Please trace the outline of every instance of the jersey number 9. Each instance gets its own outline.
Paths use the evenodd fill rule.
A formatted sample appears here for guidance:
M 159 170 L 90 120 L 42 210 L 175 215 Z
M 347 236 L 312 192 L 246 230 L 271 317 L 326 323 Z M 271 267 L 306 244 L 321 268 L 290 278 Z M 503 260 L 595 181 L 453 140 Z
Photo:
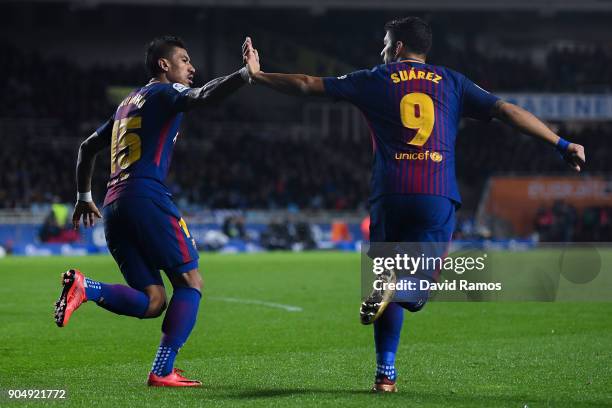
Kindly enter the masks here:
M 417 146 L 423 146 L 429 138 L 433 129 L 435 121 L 435 113 L 433 101 L 429 95 L 422 93 L 416 92 L 407 94 L 400 100 L 400 114 L 402 123 L 404 127 L 417 130 L 415 136 L 406 143 Z

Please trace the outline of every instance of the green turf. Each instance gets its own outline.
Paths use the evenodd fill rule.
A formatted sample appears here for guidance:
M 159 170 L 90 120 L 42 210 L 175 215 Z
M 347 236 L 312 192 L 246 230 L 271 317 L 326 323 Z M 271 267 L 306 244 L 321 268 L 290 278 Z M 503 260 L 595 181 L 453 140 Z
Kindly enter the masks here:
M 115 316 L 91 303 L 82 306 L 67 328 L 57 329 L 52 320 L 52 305 L 59 291 L 59 272 L 75 265 L 95 279 L 114 282 L 123 281 L 110 257 L 64 258 L 10 258 L 0 259 L 0 390 L 0 406 L 42 406 L 45 401 L 11 402 L 6 397 L 6 389 L 67 389 L 68 399 L 55 405 L 62 406 L 283 406 L 347 406 L 460 407 L 612 407 L 612 303 L 430 303 L 422 312 L 407 316 L 398 358 L 400 394 L 375 396 L 367 392 L 373 378 L 374 361 L 372 331 L 358 323 L 359 283 L 359 254 L 315 253 L 309 254 L 204 255 L 202 259 L 205 293 L 197 326 L 176 363 L 206 385 L 200 389 L 148 389 L 144 384 L 159 338 L 160 319 L 144 320 Z M 293 312 L 258 304 L 229 303 L 221 298 L 274 302 L 304 308 Z

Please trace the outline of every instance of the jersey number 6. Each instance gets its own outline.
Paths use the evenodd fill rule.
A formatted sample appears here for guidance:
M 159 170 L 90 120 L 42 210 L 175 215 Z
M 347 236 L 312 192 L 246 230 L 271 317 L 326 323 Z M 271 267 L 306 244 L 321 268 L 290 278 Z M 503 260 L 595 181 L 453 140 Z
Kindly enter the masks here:
M 123 170 L 141 158 L 141 140 L 138 134 L 127 131 L 141 128 L 141 117 L 136 116 L 114 121 L 112 133 L 111 156 L 111 173 L 115 173 L 118 167 Z
M 400 100 L 400 114 L 402 123 L 404 127 L 417 130 L 415 136 L 406 143 L 417 146 L 423 146 L 429 138 L 433 129 L 435 121 L 435 113 L 433 101 L 429 95 L 416 92 L 407 94 Z

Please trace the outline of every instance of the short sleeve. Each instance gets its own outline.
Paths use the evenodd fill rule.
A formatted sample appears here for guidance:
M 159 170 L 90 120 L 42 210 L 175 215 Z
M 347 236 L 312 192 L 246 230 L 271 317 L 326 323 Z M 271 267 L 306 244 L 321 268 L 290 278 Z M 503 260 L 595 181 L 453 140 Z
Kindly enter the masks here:
M 323 78 L 324 87 L 327 95 L 336 99 L 343 100 L 356 104 L 362 103 L 367 96 L 366 87 L 367 87 L 366 82 L 373 77 L 373 71 L 367 70 L 360 70 L 338 77 L 327 77 Z
M 95 133 L 100 137 L 102 138 L 106 138 L 110 139 L 112 134 L 112 129 L 114 121 L 114 117 L 112 116 L 100 126 L 96 129 Z
M 485 90 L 466 78 L 463 79 L 462 116 L 480 120 L 487 121 L 491 119 L 493 107 L 499 98 Z
M 187 110 L 188 102 L 189 98 L 188 93 L 191 88 L 190 88 L 179 83 L 172 83 L 174 84 L 169 84 L 163 87 L 162 93 L 172 109 L 178 112 L 183 112 Z

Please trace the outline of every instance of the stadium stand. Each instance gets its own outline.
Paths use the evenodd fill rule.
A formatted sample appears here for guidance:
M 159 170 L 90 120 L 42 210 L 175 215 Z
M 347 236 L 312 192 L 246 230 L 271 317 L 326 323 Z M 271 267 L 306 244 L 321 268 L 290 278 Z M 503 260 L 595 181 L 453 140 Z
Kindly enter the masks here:
M 207 125 L 198 118 L 189 120 L 183 134 L 187 136 L 178 145 L 172 172 L 172 188 L 179 200 L 212 208 L 285 208 L 289 206 L 301 208 L 354 209 L 364 207 L 368 189 L 370 152 L 367 140 L 341 140 L 330 138 L 312 143 L 304 141 L 270 139 L 266 134 L 243 133 L 232 137 L 207 135 Z M 86 69 L 71 65 L 60 59 L 46 59 L 37 54 L 6 46 L 8 50 L 8 87 L 1 100 L 4 117 L 0 124 L 6 138 L 13 138 L 20 142 L 7 144 L 0 154 L 0 208 L 28 207 L 55 198 L 71 201 L 73 193 L 73 163 L 79 141 L 91 132 L 112 110 L 113 106 L 106 96 L 106 84 L 124 86 L 144 82 L 146 78 L 138 66 L 96 66 Z M 537 143 L 501 125 L 466 122 L 457 141 L 457 172 L 461 180 L 471 180 L 464 193 L 480 192 L 488 175 L 505 172 L 568 172 L 553 150 L 539 149 Z M 608 122 L 565 129 L 563 124 L 556 125 L 567 138 L 587 146 L 606 146 L 612 135 L 612 127 Z M 600 52 L 572 54 L 566 50 L 549 54 L 550 67 L 539 71 L 540 77 L 551 72 L 557 77 L 553 82 L 563 84 L 563 69 L 552 69 L 561 61 L 572 61 L 572 55 L 588 63 L 580 65 L 587 70 L 581 73 L 576 66 L 572 72 L 579 72 L 578 78 L 591 78 L 594 74 L 588 71 L 601 56 Z M 589 171 L 600 172 L 608 169 L 604 150 L 590 148 Z M 103 197 L 106 174 L 103 170 L 106 158 L 102 156 L 95 182 L 98 199 Z M 214 120 L 235 120 L 241 109 L 217 109 L 210 117 Z M 46 71 L 44 76 L 35 75 L 36 67 L 42 64 L 54 68 Z M 517 84 L 523 78 L 522 71 L 515 66 L 508 72 L 514 72 Z M 499 62 L 479 56 L 477 60 L 492 64 L 491 73 Z M 27 119 L 28 126 L 15 125 L 19 118 Z M 266 156 L 266 160 L 253 159 Z M 500 156 L 500 148 L 506 153 Z
M 368 139 L 330 137 L 308 140 L 267 132 L 264 126 L 249 126 L 266 123 L 267 117 L 249 112 L 239 100 L 232 99 L 225 105 L 187 122 L 177 149 L 170 179 L 171 187 L 180 203 L 208 208 L 309 209 L 366 209 L 371 153 Z M 140 64 L 99 63 L 88 66 L 70 63 L 70 58 L 46 55 L 8 43 L 2 43 L 6 55 L 4 67 L 6 87 L 0 98 L 0 129 L 5 139 L 15 140 L 0 151 L 0 208 L 28 208 L 56 200 L 72 202 L 74 192 L 73 169 L 78 143 L 111 113 L 115 104 L 108 96 L 109 86 L 132 87 L 144 83 L 147 79 Z M 461 25 L 446 27 L 453 17 L 443 14 L 431 24 L 438 33 L 430 61 L 463 71 L 476 82 L 495 92 L 513 91 L 564 92 L 605 92 L 612 83 L 612 71 L 605 68 L 612 64 L 612 50 L 600 44 L 562 43 L 538 44 L 540 51 L 521 55 L 496 48 L 494 38 L 484 39 L 465 33 L 457 37 L 450 35 L 475 21 L 467 17 Z M 324 18 L 288 11 L 286 19 L 276 19 L 274 24 L 266 20 L 265 12 L 258 12 L 258 23 L 269 31 L 254 29 L 264 47 L 268 49 L 272 68 L 298 69 L 302 66 L 321 75 L 379 63 L 380 30 L 368 13 L 351 12 L 343 19 L 365 27 L 359 31 L 338 29 L 334 15 Z M 489 175 L 512 172 L 564 174 L 568 171 L 552 149 L 543 149 L 535 142 L 495 123 L 487 125 L 467 121 L 463 125 L 457 143 L 457 170 L 464 198 L 464 211 L 473 212 Z M 552 124 L 567 138 L 589 147 L 589 172 L 606 172 L 610 167 L 604 157 L 612 132 L 610 122 L 589 124 Z M 95 197 L 101 201 L 105 190 L 107 157 L 100 157 L 95 176 Z M 229 133 L 210 123 L 247 123 L 242 129 Z M 237 24 L 249 17 L 244 11 L 233 15 Z M 300 109 L 287 121 L 300 121 Z M 330 31 L 337 37 L 335 41 L 324 40 Z M 273 39 L 282 37 L 283 41 L 275 48 Z M 304 27 L 310 27 L 309 35 L 304 35 Z M 388 16 L 381 14 L 381 22 Z

